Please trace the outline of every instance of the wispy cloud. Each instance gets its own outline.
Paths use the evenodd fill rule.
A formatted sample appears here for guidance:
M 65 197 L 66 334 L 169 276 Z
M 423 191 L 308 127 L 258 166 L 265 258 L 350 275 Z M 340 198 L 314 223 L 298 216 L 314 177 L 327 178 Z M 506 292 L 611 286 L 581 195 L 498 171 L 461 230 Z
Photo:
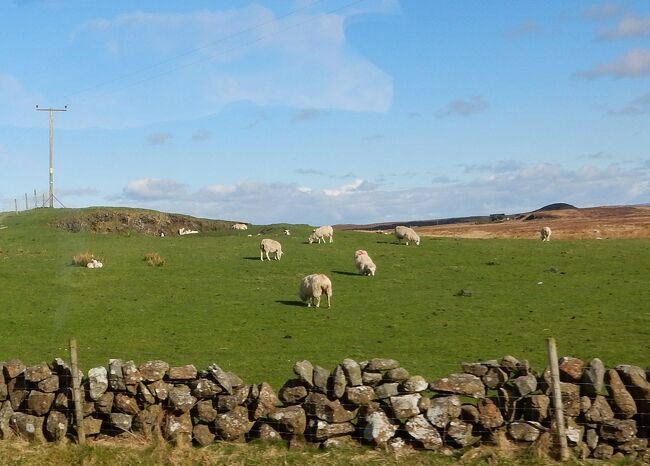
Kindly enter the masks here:
M 585 155 L 584 158 L 595 160 L 609 160 L 613 158 L 612 154 L 601 151 L 598 151 L 600 152 L 590 153 Z
M 623 38 L 646 37 L 650 37 L 650 16 L 644 18 L 640 18 L 628 15 L 620 19 L 616 25 L 612 28 L 608 28 L 602 29 L 597 36 L 602 39 L 609 40 Z
M 647 93 L 634 99 L 622 107 L 618 108 L 612 108 L 608 110 L 609 115 L 630 116 L 645 114 L 650 113 L 650 93 Z
M 140 55 L 150 57 L 149 66 L 111 81 L 107 97 L 105 87 L 87 93 L 87 100 L 100 105 L 128 108 L 119 122 L 98 121 L 98 117 L 89 120 L 95 125 L 114 125 L 127 126 L 162 121 L 170 115 L 162 109 L 175 108 L 174 117 L 178 119 L 191 119 L 214 114 L 232 102 L 249 102 L 259 106 L 282 106 L 309 110 L 298 112 L 296 121 L 306 121 L 317 116 L 316 111 L 328 109 L 358 112 L 388 112 L 393 95 L 392 77 L 353 49 L 348 43 L 345 32 L 346 20 L 355 10 L 345 9 L 333 14 L 306 10 L 280 19 L 271 8 L 253 4 L 242 8 L 217 11 L 204 9 L 185 13 L 156 13 L 137 11 L 110 17 L 95 18 L 79 25 L 71 35 L 73 47 L 82 42 L 96 51 L 97 65 L 118 69 L 127 66 Z M 184 92 L 160 94 L 162 86 L 152 84 L 168 82 L 170 75 L 183 86 Z M 382 13 L 391 11 L 386 5 L 394 2 L 378 2 L 364 11 Z M 148 83 L 133 90 L 131 84 Z M 119 93 L 110 92 L 114 88 L 126 90 Z M 77 105 L 77 113 L 82 119 L 81 109 Z M 193 64 L 201 64 L 200 73 Z M 190 106 L 184 105 L 189 99 L 194 103 Z
M 319 118 L 325 115 L 325 112 L 318 109 L 310 108 L 308 109 L 302 109 L 294 113 L 291 118 L 291 122 L 302 122 L 311 121 Z
M 636 78 L 650 75 L 650 50 L 640 48 L 631 50 L 617 59 L 613 62 L 598 65 L 590 70 L 580 72 L 575 75 L 588 79 L 594 79 L 604 77 L 627 78 Z
M 198 130 L 192 134 L 191 139 L 194 141 L 204 141 L 208 140 L 212 138 L 212 133 L 210 130 L 206 129 L 200 129 Z
M 496 162 L 487 164 L 464 164 L 458 165 L 463 168 L 465 173 L 503 173 L 514 172 L 523 168 L 525 166 L 522 162 L 515 160 L 501 160 Z
M 168 132 L 157 132 L 150 134 L 147 138 L 147 143 L 154 146 L 166 144 L 173 136 Z
M 296 173 L 304 175 L 310 175 L 325 176 L 327 175 L 323 172 L 315 169 L 305 168 L 300 168 L 295 170 Z
M 443 108 L 436 112 L 436 118 L 443 118 L 457 116 L 465 117 L 486 111 L 489 107 L 489 104 L 483 96 L 474 96 L 466 100 L 460 99 L 454 100 L 450 102 Z
M 516 25 L 507 31 L 506 30 L 505 36 L 511 38 L 517 38 L 538 33 L 541 31 L 541 27 L 536 21 L 532 20 L 528 20 Z
M 620 15 L 624 11 L 622 5 L 613 2 L 604 3 L 593 5 L 585 9 L 583 13 L 584 17 L 588 19 L 599 20 L 609 19 Z

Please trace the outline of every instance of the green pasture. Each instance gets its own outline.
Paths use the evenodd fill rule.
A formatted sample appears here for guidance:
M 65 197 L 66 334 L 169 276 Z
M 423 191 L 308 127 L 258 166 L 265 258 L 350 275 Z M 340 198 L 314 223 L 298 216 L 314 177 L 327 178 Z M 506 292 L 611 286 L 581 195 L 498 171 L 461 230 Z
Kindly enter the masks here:
M 110 357 L 141 361 L 160 358 L 174 365 L 194 363 L 200 369 L 214 362 L 251 382 L 269 381 L 275 388 L 292 376 L 293 362 L 304 358 L 329 369 L 345 358 L 391 357 L 400 361 L 411 373 L 433 378 L 457 371 L 460 362 L 498 358 L 506 354 L 530 360 L 537 369 L 545 366 L 545 337 L 556 336 L 560 354 L 585 358 L 600 357 L 609 366 L 621 363 L 650 365 L 650 240 L 569 241 L 434 239 L 424 237 L 419 247 L 398 245 L 392 236 L 369 233 L 335 231 L 334 244 L 307 244 L 308 226 L 291 226 L 292 236 L 282 236 L 280 227 L 267 234 L 283 243 L 284 256 L 281 261 L 259 261 L 260 226 L 244 231 L 161 237 L 127 234 L 70 233 L 50 227 L 50 221 L 75 211 L 42 209 L 18 214 L 0 214 L 0 262 L 0 360 L 18 358 L 29 364 L 67 356 L 67 338 L 75 336 L 80 348 L 79 361 L 84 368 L 105 364 Z M 330 276 L 334 291 L 332 308 L 308 308 L 297 301 L 299 279 L 317 271 Z M 358 276 L 352 263 L 355 249 L 366 249 L 379 267 L 375 277 Z M 104 259 L 104 269 L 94 270 L 71 266 L 72 256 L 87 250 Z M 142 260 L 147 252 L 157 252 L 167 261 L 163 267 L 150 267 Z

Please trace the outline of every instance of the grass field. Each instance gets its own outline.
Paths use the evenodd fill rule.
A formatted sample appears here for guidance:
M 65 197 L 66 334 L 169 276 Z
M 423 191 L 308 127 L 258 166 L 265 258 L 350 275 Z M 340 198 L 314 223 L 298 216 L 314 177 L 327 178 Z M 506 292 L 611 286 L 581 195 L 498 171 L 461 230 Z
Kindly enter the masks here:
M 292 363 L 303 358 L 330 369 L 344 358 L 392 357 L 413 373 L 432 378 L 458 371 L 460 361 L 497 358 L 507 354 L 529 359 L 540 370 L 545 364 L 545 336 L 556 336 L 560 353 L 585 358 L 600 357 L 608 365 L 627 363 L 645 366 L 650 363 L 650 240 L 565 241 L 424 239 L 419 247 L 398 245 L 392 236 L 355 232 L 335 232 L 334 244 L 307 244 L 308 226 L 292 226 L 292 236 L 270 235 L 284 244 L 282 261 L 260 262 L 258 228 L 247 231 L 159 237 L 136 234 L 71 233 L 51 228 L 50 222 L 73 211 L 42 209 L 18 214 L 0 214 L 0 261 L 0 360 L 18 358 L 29 364 L 66 356 L 67 337 L 76 336 L 80 347 L 80 364 L 85 368 L 106 364 L 108 358 L 134 359 L 137 363 L 150 359 L 163 359 L 172 364 L 194 364 L 201 368 L 215 362 L 251 383 L 266 380 L 276 387 L 292 376 Z M 297 290 L 300 278 L 315 271 L 327 274 L 334 284 L 332 309 L 311 309 L 298 303 Z M 358 277 L 353 266 L 354 250 L 366 249 L 378 266 L 377 277 Z M 104 261 L 104 269 L 94 270 L 71 266 L 73 255 L 89 250 Z M 148 266 L 143 257 L 150 252 L 158 252 L 166 263 L 159 267 Z M 456 296 L 461 289 L 471 292 L 471 296 Z

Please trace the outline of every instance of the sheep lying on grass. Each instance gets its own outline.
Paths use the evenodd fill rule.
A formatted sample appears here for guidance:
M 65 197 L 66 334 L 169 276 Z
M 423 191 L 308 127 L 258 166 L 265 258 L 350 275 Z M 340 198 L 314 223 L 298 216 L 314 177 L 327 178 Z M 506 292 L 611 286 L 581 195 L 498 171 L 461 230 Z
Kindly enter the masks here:
M 313 304 L 315 307 L 319 307 L 321 295 L 324 293 L 327 297 L 327 307 L 331 308 L 332 284 L 329 278 L 323 274 L 312 274 L 303 278 L 300 283 L 299 296 L 302 302 L 306 302 L 309 308 Z
M 197 234 L 200 233 L 196 230 L 192 230 L 182 227 L 178 230 L 178 234 L 181 235 Z
M 400 243 L 402 239 L 406 239 L 406 244 L 408 247 L 409 242 L 413 242 L 417 245 L 421 244 L 420 243 L 420 238 L 418 234 L 411 228 L 404 226 L 395 226 L 395 235 Z
M 544 226 L 540 231 L 540 236 L 542 241 L 550 241 L 550 239 L 552 232 L 551 228 L 547 226 Z
M 101 268 L 103 267 L 103 263 L 94 259 L 91 260 L 91 261 L 87 263 L 86 267 L 92 269 Z
M 329 238 L 329 243 L 333 243 L 333 228 L 330 226 L 321 226 L 321 227 L 314 229 L 308 239 L 310 244 L 316 241 L 320 244 L 321 240 L 325 243 L 327 238 Z
M 249 227 L 245 224 L 241 223 L 235 223 L 237 224 L 233 224 L 231 228 L 237 230 L 247 230 L 248 228 Z
M 354 261 L 357 269 L 360 274 L 374 276 L 376 271 L 376 266 L 368 254 L 365 250 L 357 250 L 355 253 Z
M 271 261 L 269 254 L 274 254 L 276 260 L 280 260 L 283 254 L 281 245 L 279 242 L 272 239 L 263 239 L 260 244 L 260 259 L 264 261 L 264 255 L 266 256 L 267 260 Z

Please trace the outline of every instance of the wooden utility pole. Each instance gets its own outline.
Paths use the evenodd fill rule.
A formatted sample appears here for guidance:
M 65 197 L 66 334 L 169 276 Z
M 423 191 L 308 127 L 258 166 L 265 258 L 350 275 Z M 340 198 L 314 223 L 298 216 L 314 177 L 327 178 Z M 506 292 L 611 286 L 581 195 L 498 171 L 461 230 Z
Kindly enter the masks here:
M 70 338 L 69 344 L 71 363 L 73 397 L 73 399 L 75 414 L 75 422 L 78 438 L 78 442 L 81 446 L 85 444 L 85 430 L 83 414 L 83 402 L 82 393 L 80 387 L 80 382 L 77 354 L 77 346 L 76 339 Z
M 53 159 L 54 116 L 54 112 L 63 112 L 67 111 L 67 104 L 63 109 L 49 108 L 40 108 L 36 104 L 36 111 L 49 111 L 49 199 L 49 207 L 52 208 L 54 207 L 54 199 L 55 197 L 54 192 Z
M 552 398 L 558 437 L 560 448 L 560 457 L 561 461 L 565 461 L 569 459 L 569 452 L 565 428 L 562 399 L 561 395 L 559 369 L 556 344 L 554 337 L 547 337 L 548 355 L 548 360 L 551 373 Z

